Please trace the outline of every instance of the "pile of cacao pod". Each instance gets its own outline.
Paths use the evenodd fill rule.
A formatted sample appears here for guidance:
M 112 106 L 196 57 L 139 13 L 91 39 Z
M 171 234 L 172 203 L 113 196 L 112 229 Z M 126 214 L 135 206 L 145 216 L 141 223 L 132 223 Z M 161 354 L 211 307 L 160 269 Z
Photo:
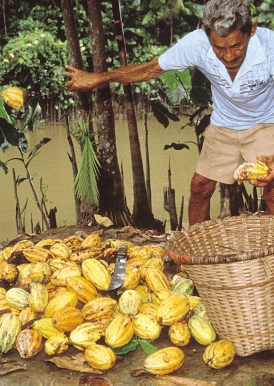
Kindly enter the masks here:
M 156 245 L 137 246 L 127 241 L 112 239 L 103 242 L 98 234 L 93 233 L 84 238 L 74 235 L 62 240 L 56 239 L 44 239 L 35 244 L 29 240 L 18 241 L 14 246 L 4 248 L 0 254 L 0 284 L 0 353 L 8 353 L 14 346 L 22 358 L 31 358 L 44 349 L 49 356 L 63 354 L 71 346 L 84 353 L 86 361 L 93 369 L 108 370 L 114 366 L 116 359 L 113 349 L 127 345 L 134 336 L 152 341 L 160 337 L 162 329 L 167 327 L 171 345 L 148 356 L 143 363 L 144 370 L 153 374 L 168 374 L 180 368 L 184 362 L 184 353 L 182 349 L 193 338 L 202 345 L 206 347 L 203 358 L 204 362 L 212 368 L 221 368 L 231 363 L 236 355 L 232 342 L 218 340 L 199 296 L 193 296 L 194 285 L 191 279 L 186 276 L 183 270 L 169 279 L 164 272 L 164 249 Z M 128 257 L 124 282 L 115 298 L 110 297 L 108 290 L 113 272 L 118 248 L 122 244 L 126 244 Z

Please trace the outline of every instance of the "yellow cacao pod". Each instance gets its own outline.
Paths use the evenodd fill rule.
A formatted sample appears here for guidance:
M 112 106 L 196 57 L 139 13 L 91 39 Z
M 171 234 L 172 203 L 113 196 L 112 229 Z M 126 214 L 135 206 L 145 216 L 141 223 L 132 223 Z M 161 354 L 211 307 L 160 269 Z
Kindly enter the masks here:
M 95 321 L 103 317 L 109 316 L 113 315 L 116 309 L 117 305 L 117 301 L 114 299 L 107 297 L 100 297 L 95 299 L 94 299 L 89 302 L 85 304 L 81 311 L 83 316 L 85 320 L 90 321 Z
M 85 303 L 85 304 L 89 302 L 99 296 L 99 295 L 95 286 L 88 280 L 82 276 L 71 276 L 66 278 L 66 285 L 68 289 L 76 294 L 80 302 Z
M 146 358 L 143 364 L 144 370 L 152 374 L 163 375 L 171 373 L 181 368 L 184 362 L 185 357 L 184 352 L 180 349 L 176 347 L 167 347 L 151 354 Z
M 1 252 L 1 260 L 3 260 L 7 261 L 11 255 L 14 250 L 12 246 L 11 246 L 4 248 Z
M 18 266 L 19 272 L 18 280 L 23 280 L 30 277 L 30 272 L 35 265 L 35 263 L 25 263 L 27 264 L 22 264 Z
M 69 291 L 67 287 L 55 286 L 54 286 L 50 283 L 49 283 L 46 285 L 47 291 L 48 289 L 49 301 L 56 297 Z
M 33 310 L 34 311 L 38 313 L 44 312 L 48 304 L 48 293 L 47 288 L 43 284 L 33 282 L 35 283 L 31 283 L 30 288 L 30 292 L 28 300 L 29 305 Z
M 96 343 L 104 334 L 104 329 L 101 325 L 91 322 L 85 322 L 78 326 L 73 330 L 70 333 L 69 338 L 69 342 L 77 349 L 81 351 L 82 351 L 86 348 L 92 344 Z
M 85 359 L 88 363 L 93 369 L 102 370 L 107 370 L 111 369 L 114 365 L 116 360 L 116 357 L 113 351 L 108 347 L 101 345 L 97 344 L 93 344 L 86 348 L 86 349 L 84 353 Z
M 216 340 L 216 333 L 213 327 L 208 321 L 201 317 L 197 315 L 192 315 L 194 316 L 191 316 L 188 322 L 188 326 L 192 336 L 199 344 L 204 345 L 208 345 L 212 343 Z
M 131 320 L 128 315 L 125 315 L 117 314 L 110 324 L 108 326 L 105 331 L 105 341 L 107 345 L 113 348 L 118 347 L 124 346 L 126 344 L 131 340 L 134 334 L 134 329 L 133 324 Z
M 34 245 L 32 241 L 31 240 L 23 239 L 25 240 L 21 240 L 16 243 L 13 247 L 13 251 L 16 251 L 21 250 L 27 247 L 30 247 Z
M 178 321 L 183 319 L 188 313 L 190 308 L 188 299 L 186 295 L 182 294 L 174 294 L 167 299 L 163 300 L 159 306 L 157 312 L 157 320 L 160 324 L 167 325 L 171 325 Z
M 157 314 L 158 306 L 152 303 L 144 303 L 146 304 L 141 304 L 139 311 L 140 314 L 149 315 L 153 317 L 157 320 Z
M 62 354 L 68 350 L 69 344 L 68 346 L 69 340 L 69 339 L 64 332 L 57 332 L 48 338 L 45 343 L 44 348 L 45 351 L 47 355 L 55 355 Z
M 12 349 L 16 341 L 16 339 L 18 335 L 21 330 L 21 323 L 18 316 L 14 314 L 10 313 L 6 313 L 1 317 L 0 328 L 0 353 L 6 353 Z
M 53 258 L 63 259 L 65 260 L 69 258 L 72 253 L 71 249 L 65 244 L 63 243 L 54 243 L 50 248 L 50 254 L 51 254 Z
M 20 288 L 15 287 L 10 289 L 6 292 L 6 300 L 9 305 L 17 310 L 21 310 L 26 306 L 28 305 L 29 293 L 26 291 Z
M 83 238 L 79 236 L 75 235 L 71 235 L 63 240 L 63 243 L 69 247 L 72 251 L 81 247 L 81 243 L 83 242 Z
M 16 348 L 20 356 L 25 359 L 30 358 L 36 355 L 43 349 L 43 345 L 42 336 L 39 332 L 33 329 L 25 329 L 20 332 L 17 337 L 16 342 Z
M 157 245 L 148 245 L 147 248 L 149 248 L 152 252 L 152 257 L 155 257 L 163 259 L 164 255 L 165 257 L 165 252 L 164 248 L 161 247 Z
M 103 252 L 102 248 L 98 247 L 80 247 L 82 248 L 73 251 L 70 257 L 70 260 L 75 262 L 80 263 L 87 259 L 94 258 L 98 260 L 102 258 L 103 258 Z
M 76 328 L 78 325 L 82 324 L 84 320 L 83 316 L 81 312 L 78 308 L 67 305 L 57 310 L 56 310 L 52 316 L 52 323 L 54 327 L 60 331 L 65 332 L 69 332 Z
M 5 261 L 1 261 L 0 264 L 0 280 L 2 280 L 10 285 L 14 284 L 18 278 L 19 276 L 19 271 L 16 265 L 12 264 L 9 264 Z
M 34 263 L 42 262 L 46 262 L 49 258 L 51 256 L 48 250 L 42 247 L 36 246 L 28 247 L 23 249 L 22 252 L 24 256 L 29 262 Z
M 66 286 L 66 280 L 68 277 L 79 276 L 81 275 L 81 272 L 79 267 L 76 263 L 72 262 L 69 262 L 75 264 L 74 266 L 63 268 L 59 270 L 56 270 L 51 276 L 50 280 L 53 285 L 58 286 Z
M 40 317 L 40 314 L 36 312 L 29 306 L 27 306 L 20 312 L 19 319 L 23 329 L 24 327 L 24 326 L 29 324 L 32 322 L 33 322 Z
M 1 297 L 0 300 L 0 315 L 2 315 L 6 313 L 12 312 L 12 308 L 7 302 L 5 298 L 6 297 Z
M 9 264 L 5 262 L 1 262 L 0 265 L 0 279 L 4 281 L 6 283 L 10 285 L 11 285 L 15 284 L 17 280 L 19 275 L 19 271 L 16 265 L 12 264 Z
M 8 87 L 2 91 L 2 96 L 5 103 L 11 107 L 15 109 L 18 109 L 26 105 L 27 102 L 29 98 L 29 93 L 27 89 L 19 87 Z
M 139 311 L 141 304 L 141 297 L 139 293 L 135 290 L 127 290 L 123 292 L 118 301 L 119 311 L 122 315 L 136 315 Z
M 53 239 L 43 239 L 41 240 L 34 245 L 40 247 L 44 247 L 48 248 L 57 242 L 58 242 L 57 240 Z
M 109 325 L 116 315 L 111 315 L 113 316 L 106 316 L 99 318 L 92 322 L 95 324 L 102 327 L 104 330 L 104 332 L 108 325 Z
M 168 334 L 170 339 L 172 343 L 176 346 L 184 347 L 185 346 L 190 342 L 191 338 L 191 334 L 186 320 L 182 320 L 173 324 L 169 327 Z
M 42 318 L 38 320 L 36 320 L 33 324 L 33 329 L 34 329 L 39 332 L 42 336 L 43 337 L 47 339 L 51 337 L 53 335 L 59 332 L 60 331 L 53 327 L 52 322 L 52 318 Z
M 151 293 L 152 303 L 153 303 L 158 306 L 162 303 L 162 301 L 168 298 L 173 294 L 170 290 L 164 289 L 160 289 L 155 291 Z
M 190 310 L 193 310 L 194 307 L 202 302 L 200 297 L 198 296 L 191 295 L 187 295 L 190 305 Z
M 114 248 L 118 249 L 121 245 L 125 245 L 129 248 L 128 249 L 134 245 L 131 242 L 123 240 L 115 239 L 109 239 L 104 242 L 104 245 L 109 245 L 113 248 Z
M 93 284 L 97 289 L 102 290 L 107 290 L 109 287 L 111 280 L 111 276 L 106 267 L 97 260 L 93 258 L 89 259 L 87 259 L 83 261 L 82 266 L 82 270 L 83 276 Z
M 150 340 L 154 340 L 158 338 L 159 337 L 161 333 L 161 329 L 162 329 L 160 325 L 154 317 L 150 315 L 140 314 L 139 312 L 133 319 L 132 317 L 132 321 L 134 329 L 136 335 L 142 339 Z
M 54 258 L 49 260 L 49 264 L 52 272 L 58 271 L 63 269 L 70 268 L 75 269 L 73 268 L 78 267 L 77 263 L 76 263 L 72 261 L 58 258 Z
M 74 293 L 70 291 L 66 291 L 66 292 L 51 299 L 48 304 L 45 311 L 45 317 L 47 318 L 51 318 L 54 313 L 54 312 L 63 307 L 68 305 L 72 307 L 76 307 L 78 300 L 77 295 Z
M 220 369 L 225 367 L 229 365 L 233 361 L 236 354 L 236 351 L 234 346 L 233 343 L 227 340 L 219 340 L 219 341 L 209 344 L 205 349 L 203 355 L 203 359 L 204 363 L 208 365 L 211 368 L 216 369 Z
M 102 246 L 102 242 L 99 234 L 93 233 L 84 238 L 84 239 L 81 244 L 81 247 L 100 247 Z
M 150 249 L 145 246 L 142 247 L 138 246 L 131 246 L 133 247 L 129 247 L 127 251 L 127 255 L 129 259 L 140 257 L 146 260 L 150 259 L 152 257 L 152 253 Z
M 170 290 L 171 286 L 169 281 L 165 274 L 160 270 L 156 268 L 143 268 L 144 276 L 144 278 L 149 288 L 153 291 L 159 290 L 161 289 Z
M 29 276 L 33 282 L 37 282 L 43 284 L 45 284 L 49 282 L 51 274 L 51 269 L 48 263 L 44 262 L 39 262 L 31 266 L 31 268 L 29 274 Z
M 133 258 L 129 260 L 128 259 L 126 263 L 126 267 L 127 269 L 134 268 L 142 268 L 146 263 L 146 259 L 144 259 L 140 257 L 136 257 L 134 258 Z
M 141 298 L 141 302 L 142 304 L 151 303 L 152 301 L 152 297 L 151 292 L 148 288 L 147 286 L 143 285 L 139 285 L 134 289 L 140 294 Z
M 164 262 L 162 258 L 160 257 L 153 257 L 149 259 L 144 266 L 146 268 L 154 268 L 158 269 L 162 271 L 164 270 Z
M 127 267 L 125 271 L 125 276 L 124 281 L 121 287 L 122 290 L 135 289 L 138 285 L 140 281 L 141 275 L 139 268 L 129 268 Z

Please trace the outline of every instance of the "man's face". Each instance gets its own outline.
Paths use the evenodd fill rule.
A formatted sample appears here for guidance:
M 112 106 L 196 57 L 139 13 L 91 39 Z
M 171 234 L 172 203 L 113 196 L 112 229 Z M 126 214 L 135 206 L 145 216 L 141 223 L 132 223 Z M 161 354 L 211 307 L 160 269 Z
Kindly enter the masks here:
M 238 70 L 244 61 L 247 49 L 250 36 L 248 34 L 244 34 L 238 29 L 231 33 L 226 37 L 220 37 L 213 31 L 210 32 L 209 40 L 216 55 L 219 60 L 224 64 L 228 71 Z

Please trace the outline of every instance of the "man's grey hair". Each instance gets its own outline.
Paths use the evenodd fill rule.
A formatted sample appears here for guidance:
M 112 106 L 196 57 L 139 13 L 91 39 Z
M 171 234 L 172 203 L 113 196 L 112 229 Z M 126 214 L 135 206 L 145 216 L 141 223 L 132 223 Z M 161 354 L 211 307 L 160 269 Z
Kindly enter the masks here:
M 208 36 L 212 30 L 220 37 L 225 37 L 232 32 L 237 29 L 244 33 L 250 34 L 252 25 L 251 10 L 250 6 L 247 0 L 209 0 L 206 4 L 204 8 L 203 17 L 203 25 Z

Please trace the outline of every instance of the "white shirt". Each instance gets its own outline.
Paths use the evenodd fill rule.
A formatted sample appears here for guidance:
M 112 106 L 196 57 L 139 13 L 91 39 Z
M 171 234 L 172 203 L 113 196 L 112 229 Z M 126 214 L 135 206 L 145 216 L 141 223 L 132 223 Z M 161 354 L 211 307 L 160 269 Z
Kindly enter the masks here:
M 212 48 L 206 33 L 201 29 L 193 31 L 181 39 L 172 47 L 159 57 L 159 65 L 164 70 L 177 70 L 182 71 L 190 66 L 196 66 L 208 78 L 211 83 L 213 106 L 213 111 L 211 117 L 211 123 L 215 125 L 238 130 L 244 130 L 254 126 L 260 123 L 274 123 L 274 32 L 268 29 L 258 27 L 255 35 L 251 37 L 249 41 L 245 59 L 234 80 L 232 81 L 225 66 L 216 56 Z

